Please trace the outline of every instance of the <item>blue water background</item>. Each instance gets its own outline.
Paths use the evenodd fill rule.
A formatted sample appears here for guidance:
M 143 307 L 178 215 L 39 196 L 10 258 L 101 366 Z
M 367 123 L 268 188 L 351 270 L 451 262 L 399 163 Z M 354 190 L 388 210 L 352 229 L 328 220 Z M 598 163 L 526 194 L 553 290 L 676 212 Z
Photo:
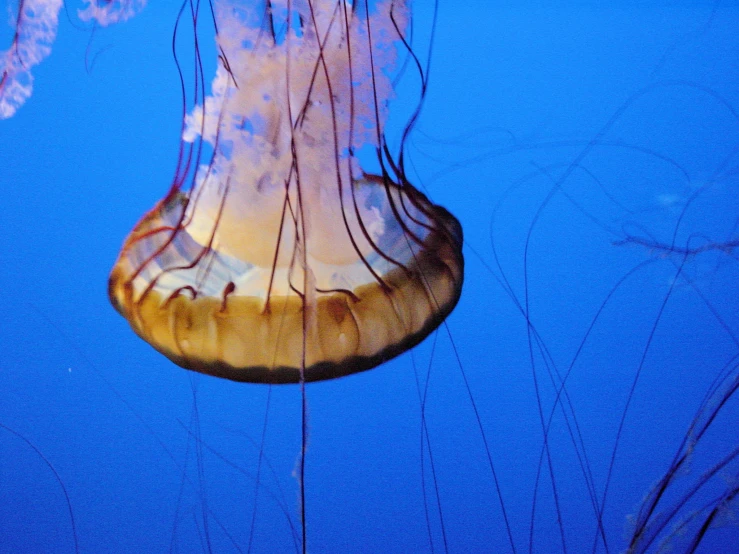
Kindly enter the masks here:
M 528 293 L 529 318 L 560 372 L 566 371 L 602 302 L 629 270 L 650 259 L 615 291 L 566 381 L 600 499 L 603 493 L 619 423 L 637 371 L 641 368 L 618 448 L 603 518 L 611 552 L 622 551 L 630 527 L 627 519 L 669 464 L 712 380 L 739 349 L 717 317 L 739 335 L 738 253 L 711 251 L 691 257 L 676 280 L 678 257 L 644 245 L 614 243 L 629 236 L 682 247 L 737 239 L 739 107 L 739 10 L 730 2 L 580 2 L 549 5 L 447 0 L 440 4 L 428 94 L 417 129 L 408 144 L 408 171 L 415 183 L 459 218 L 465 230 L 467 269 L 463 300 L 439 332 L 414 351 L 367 373 L 307 387 L 309 432 L 306 472 L 308 550 L 316 552 L 444 552 L 444 537 L 451 552 L 509 552 L 510 547 L 488 461 L 465 382 L 466 377 L 488 442 L 517 549 L 528 551 L 537 468 L 542 468 L 533 526 L 535 552 L 563 552 L 550 475 L 554 475 L 568 552 L 589 552 L 596 539 L 596 518 L 564 416 L 556 411 L 549 439 L 553 470 L 539 463 L 543 443 L 534 372 L 545 417 L 550 413 L 555 391 L 536 345 L 532 363 L 525 319 L 517 305 Z M 94 32 L 63 12 L 53 55 L 35 69 L 35 94 L 14 118 L 0 123 L 0 423 L 30 441 L 54 468 L 69 495 L 80 552 L 184 552 L 248 550 L 253 510 L 253 552 L 294 552 L 299 529 L 298 486 L 293 473 L 300 450 L 300 389 L 241 384 L 193 374 L 173 365 L 136 336 L 107 302 L 107 276 L 123 240 L 140 216 L 168 190 L 177 160 L 181 111 L 179 81 L 169 48 L 176 8 L 159 1 L 125 24 Z M 0 431 L 0 552 L 74 552 L 74 539 L 65 495 L 50 468 L 29 444 L 3 427 Z M 714 431 L 679 476 L 684 491 L 739 441 L 736 406 L 729 404 L 716 421 Z M 732 552 L 739 535 L 730 506 L 709 534 L 704 552 Z M 415 90 L 403 87 L 387 134 L 395 146 Z M 431 368 L 425 414 L 439 500 L 437 505 L 417 386 Z M 736 465 L 704 496 L 682 510 L 687 514 L 737 481 Z M 429 32 L 429 6 L 416 5 L 419 46 Z M 256 474 L 262 436 L 264 457 L 255 504 Z M 213 47 L 205 44 L 208 81 L 214 64 Z M 678 495 L 667 495 L 665 509 L 680 503 Z

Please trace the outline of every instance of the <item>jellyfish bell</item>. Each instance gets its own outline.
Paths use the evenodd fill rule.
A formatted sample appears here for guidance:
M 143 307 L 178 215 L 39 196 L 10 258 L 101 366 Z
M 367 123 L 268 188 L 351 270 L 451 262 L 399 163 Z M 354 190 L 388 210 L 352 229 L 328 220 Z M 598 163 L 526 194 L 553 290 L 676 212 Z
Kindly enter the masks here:
M 174 362 L 186 368 L 239 381 L 280 383 L 329 379 L 372 368 L 422 341 L 452 311 L 460 296 L 463 272 L 461 226 L 447 210 L 433 204 L 407 181 L 401 168 L 384 158 L 381 175 L 366 174 L 354 154 L 369 144 L 379 153 L 384 149 L 383 126 L 392 90 L 389 73 L 404 26 L 406 4 L 397 0 L 379 2 L 372 10 L 331 1 L 296 2 L 291 9 L 269 2 L 270 28 L 265 32 L 266 8 L 243 7 L 237 12 L 228 2 L 216 3 L 217 44 L 222 59 L 209 96 L 200 110 L 189 116 L 185 137 L 196 141 L 199 135 L 213 147 L 213 159 L 199 168 L 195 185 L 187 192 L 177 187 L 139 222 L 125 243 L 109 281 L 110 299 L 139 335 Z
M 375 224 L 384 228 L 378 250 L 341 263 L 346 257 L 311 248 L 311 238 L 306 239 L 306 267 L 298 269 L 295 260 L 286 260 L 283 268 L 266 258 L 263 266 L 251 259 L 227 256 L 228 243 L 214 233 L 211 245 L 199 243 L 178 222 L 186 218 L 187 200 L 178 195 L 164 203 L 138 225 L 126 244 L 110 278 L 111 301 L 129 320 L 137 333 L 180 366 L 233 380 L 277 383 L 300 381 L 303 364 L 307 381 L 321 380 L 370 369 L 418 343 L 440 323 L 458 301 L 462 278 L 460 227 L 449 213 L 432 204 L 406 183 L 404 189 L 369 176 L 353 183 L 355 197 L 377 198 L 380 203 L 369 208 L 385 218 Z M 255 241 L 280 239 L 273 252 L 296 247 L 294 235 L 265 233 L 272 225 L 250 229 L 250 224 L 240 224 L 238 232 L 253 236 Z M 389 202 L 408 205 L 405 210 L 413 215 L 406 225 L 397 223 Z M 291 287 L 296 277 L 315 289 L 304 293 Z M 322 229 L 314 229 L 317 235 L 326 232 L 330 212 L 320 213 Z M 172 266 L 158 264 L 159 256 Z M 425 236 L 419 244 L 407 242 Z M 392 262 L 380 257 L 380 253 L 392 258 Z M 165 236 L 172 231 L 179 236 Z

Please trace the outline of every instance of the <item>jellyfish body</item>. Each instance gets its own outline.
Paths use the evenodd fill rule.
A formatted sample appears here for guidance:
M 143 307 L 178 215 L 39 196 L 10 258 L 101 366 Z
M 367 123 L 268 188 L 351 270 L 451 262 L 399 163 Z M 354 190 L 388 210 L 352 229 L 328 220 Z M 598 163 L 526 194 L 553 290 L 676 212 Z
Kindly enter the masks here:
M 420 342 L 451 312 L 460 296 L 463 272 L 461 227 L 455 218 L 408 183 L 401 168 L 380 154 L 384 148 L 383 127 L 392 90 L 388 69 L 393 64 L 406 10 L 401 2 L 382 2 L 372 12 L 332 1 L 300 3 L 283 11 L 271 6 L 271 24 L 265 33 L 265 12 L 217 5 L 216 15 L 221 62 L 209 98 L 186 119 L 185 140 L 209 142 L 214 153 L 210 162 L 200 166 L 193 187 L 185 193 L 177 186 L 133 229 L 112 272 L 109 285 L 110 299 L 141 337 L 182 367 L 234 380 L 276 383 L 321 380 L 372 368 Z M 367 146 L 378 152 L 381 175 L 365 174 L 354 153 Z

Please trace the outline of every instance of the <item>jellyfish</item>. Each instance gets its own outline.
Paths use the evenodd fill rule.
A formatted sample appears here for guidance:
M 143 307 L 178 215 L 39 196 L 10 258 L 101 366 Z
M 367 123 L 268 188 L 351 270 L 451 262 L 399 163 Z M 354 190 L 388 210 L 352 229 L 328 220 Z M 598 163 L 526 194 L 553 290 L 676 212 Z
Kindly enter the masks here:
M 231 50 L 220 50 L 206 5 L 187 4 L 174 41 L 188 97 L 181 110 L 177 66 L 169 56 L 173 15 L 166 6 L 151 4 L 131 21 L 94 34 L 93 49 L 101 52 L 90 77 L 82 71 L 89 32 L 77 31 L 81 48 L 71 51 L 61 25 L 56 54 L 39 67 L 34 96 L 4 125 L 13 140 L 0 154 L 14 160 L 0 173 L 4 263 L 19 270 L 2 281 L 0 423 L 30 440 L 38 451 L 1 428 L 3 496 L 0 517 L 17 550 L 74 550 L 68 506 L 72 508 L 80 549 L 243 551 L 382 551 L 721 552 L 735 544 L 737 375 L 736 233 L 737 95 L 729 52 L 736 50 L 736 14 L 729 8 L 556 10 L 460 6 L 441 1 L 436 25 L 427 3 L 415 2 L 403 36 L 425 71 L 422 81 L 403 41 L 392 46 L 396 60 L 382 140 L 338 154 L 340 162 L 393 192 L 412 182 L 432 206 L 445 205 L 464 225 L 464 292 L 444 321 L 415 347 L 366 371 L 305 385 L 305 411 L 300 387 L 244 384 L 181 369 L 137 338 L 100 293 L 123 235 L 160 194 L 175 166 L 174 191 L 144 217 L 163 217 L 162 207 L 183 212 L 161 236 L 177 230 L 178 251 L 212 254 L 219 225 L 186 240 L 189 217 L 229 197 L 238 170 L 230 165 L 241 145 L 205 117 L 245 91 Z M 42 69 L 55 70 L 53 83 L 81 83 L 44 99 Z M 224 96 L 202 84 L 216 70 L 236 89 Z M 170 280 L 170 304 L 204 296 Z M 254 135 L 265 120 L 241 118 L 228 129 Z M 210 171 L 222 189 L 193 207 L 193 190 L 205 194 Z M 214 313 L 231 298 L 228 276 L 215 290 Z M 298 461 L 305 443 L 305 508 L 301 509 Z M 301 274 L 300 244 L 288 239 L 298 260 L 285 273 Z M 413 120 L 419 93 L 403 76 L 425 89 L 422 109 Z M 274 40 L 303 29 L 299 17 Z M 138 248 L 133 234 L 119 263 Z M 89 119 L 100 124 L 86 141 Z M 433 29 L 433 52 L 424 49 Z M 67 504 L 54 470 L 70 496 Z
M 13 34 L 10 47 L 4 52 L 0 52 L 0 119 L 11 118 L 32 94 L 34 78 L 32 69 L 50 55 L 57 32 L 59 14 L 63 5 L 63 0 L 19 0 L 15 17 Z M 77 11 L 81 22 L 91 22 L 102 27 L 128 20 L 144 7 L 146 0 L 134 0 L 100 3 L 96 0 L 84 0 L 85 8 Z
M 220 61 L 210 97 L 186 119 L 185 140 L 203 139 L 213 149 L 208 161 L 199 166 L 192 189 L 184 193 L 179 177 L 165 199 L 140 221 L 126 242 L 110 277 L 110 299 L 141 337 L 181 366 L 232 380 L 273 383 L 324 380 L 371 368 L 418 344 L 450 313 L 460 296 L 463 270 L 461 226 L 447 210 L 435 205 L 409 183 L 401 166 L 389 156 L 383 130 L 392 89 L 390 72 L 398 45 L 402 45 L 407 16 L 404 2 L 388 1 L 375 5 L 312 1 L 284 5 L 278 2 L 239 7 L 216 2 L 214 15 Z M 362 149 L 376 152 L 380 172 L 372 175 L 363 169 L 358 155 Z

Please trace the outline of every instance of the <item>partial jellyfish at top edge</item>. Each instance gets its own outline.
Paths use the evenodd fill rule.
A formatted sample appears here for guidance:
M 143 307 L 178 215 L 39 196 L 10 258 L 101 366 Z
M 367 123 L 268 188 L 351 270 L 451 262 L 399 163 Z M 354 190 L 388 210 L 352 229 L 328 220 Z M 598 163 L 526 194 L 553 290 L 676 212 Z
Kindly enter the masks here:
M 310 550 L 499 551 L 716 551 L 730 543 L 735 533 L 737 348 L 736 333 L 736 88 L 728 81 L 710 79 L 726 57 L 702 58 L 710 44 L 721 52 L 736 44 L 717 34 L 723 22 L 706 11 L 676 23 L 677 39 L 664 41 L 656 16 L 644 11 L 631 22 L 611 13 L 608 24 L 557 11 L 555 26 L 534 11 L 510 25 L 498 9 L 451 40 L 442 31 L 456 21 L 443 7 L 423 110 L 400 156 L 374 150 L 383 142 L 370 135 L 362 146 L 331 152 L 343 172 L 330 183 L 348 193 L 376 183 L 386 204 L 358 204 L 360 217 L 340 223 L 362 272 L 382 232 L 381 215 L 406 180 L 418 185 L 433 215 L 435 202 L 447 206 L 465 226 L 465 292 L 445 325 L 411 352 L 371 371 L 308 386 L 309 435 L 306 472 L 306 544 Z M 88 398 L 81 389 L 63 389 L 42 410 L 3 424 L 32 440 L 54 465 L 67 488 L 83 551 L 103 528 L 112 544 L 141 544 L 145 538 L 116 536 L 115 527 L 136 528 L 124 515 L 127 498 L 150 524 L 148 539 L 167 548 L 301 551 L 300 512 L 293 473 L 300 446 L 299 414 L 292 387 L 248 386 L 182 372 L 144 351 L 121 326 L 111 353 L 97 352 L 94 362 L 131 379 L 121 394 L 128 401 L 146 383 L 134 411 L 113 427 L 116 441 L 134 427 L 138 440 L 119 446 L 94 424 L 105 415 L 75 419 Z M 226 251 L 246 252 L 252 245 L 221 240 L 222 216 L 239 174 L 261 171 L 261 154 L 246 168 L 231 162 L 249 140 L 288 168 L 308 164 L 287 191 L 264 200 L 284 207 L 291 236 L 279 239 L 284 260 L 268 260 L 267 269 L 245 277 L 260 289 L 280 267 L 293 298 L 308 300 L 300 260 L 311 252 L 299 242 L 311 215 L 298 210 L 310 155 L 283 148 L 294 132 L 267 109 L 210 126 L 207 118 L 249 91 L 249 76 L 240 76 L 226 37 L 257 45 L 246 29 L 264 30 L 257 38 L 278 45 L 310 26 L 297 20 L 290 26 L 218 27 L 219 78 L 204 103 L 206 86 L 194 76 L 184 77 L 190 104 L 182 114 L 185 142 L 171 192 L 140 221 L 118 263 L 150 271 L 170 306 L 204 298 L 211 275 L 221 275 L 202 321 L 215 322 L 242 284 L 228 276 L 240 263 Z M 613 63 L 611 88 L 632 76 L 608 56 L 607 42 L 618 43 L 618 33 L 639 46 L 637 53 L 622 45 L 624 65 L 638 67 L 643 58 L 658 77 L 643 72 L 613 98 L 602 89 L 587 30 L 603 34 L 599 64 Z M 176 353 L 204 336 L 160 329 L 147 321 L 143 302 L 130 301 L 133 327 Z M 323 96 L 317 104 L 295 103 L 313 133 L 295 144 L 311 147 L 334 134 L 308 117 L 319 112 L 330 122 L 341 110 Z M 105 471 L 84 449 L 97 446 L 113 453 L 103 495 L 89 476 Z M 401 43 L 384 52 L 410 75 L 415 62 Z M 341 289 L 338 317 L 358 295 L 353 289 L 328 284 L 316 297 Z M 198 15 L 201 49 L 212 37 L 211 15 L 202 4 Z M 525 94 L 511 98 L 498 91 L 518 87 L 517 70 L 546 110 Z M 692 59 L 699 68 L 687 79 L 663 70 Z M 126 407 L 100 383 L 91 395 L 109 398 L 110 410 Z M 563 92 L 571 95 L 572 112 L 545 103 Z M 186 383 L 182 412 L 169 411 L 180 382 Z M 176 279 L 202 259 L 195 286 Z M 151 300 L 155 294 L 128 276 L 129 290 Z M 477 106 L 468 128 L 457 124 L 467 103 Z M 47 436 L 78 447 L 76 463 Z M 279 230 L 283 219 L 267 208 L 257 214 Z M 129 470 L 136 476 L 128 485 L 115 483 L 112 474 Z M 538 115 L 539 121 L 507 119 L 507 110 Z M 394 102 L 378 82 L 379 112 Z M 126 350 L 147 361 L 116 366 Z M 67 396 L 83 401 L 52 417 Z M 104 337 L 83 321 L 79 335 Z M 579 51 L 563 49 L 564 35 L 581 45 Z M 153 183 L 146 207 L 164 186 Z M 258 197 L 272 182 L 267 178 L 251 195 Z M 311 342 L 299 320 L 297 339 Z M 43 467 L 34 474 L 40 484 L 50 472 Z M 413 371 L 418 371 L 421 394 L 416 395 Z M 546 82 L 548 63 L 559 75 Z M 34 405 L 31 391 L 18 406 Z M 417 165 L 423 178 L 405 176 Z M 332 270 L 325 278 L 351 279 Z M 526 49 L 552 50 L 552 58 Z M 39 230 L 53 217 L 42 213 Z M 643 24 L 650 32 L 628 34 Z M 294 441 L 278 450 L 292 432 Z
M 12 117 L 32 95 L 34 79 L 33 69 L 51 54 L 56 37 L 59 17 L 64 4 L 63 0 L 19 0 L 17 7 L 9 7 L 9 12 L 15 16 L 14 31 L 10 47 L 5 51 L 0 53 L 0 120 Z M 109 2 L 94 0 L 81 0 L 85 7 L 78 10 L 77 14 L 80 20 L 104 27 L 131 18 L 145 6 L 147 0 L 122 0 Z

